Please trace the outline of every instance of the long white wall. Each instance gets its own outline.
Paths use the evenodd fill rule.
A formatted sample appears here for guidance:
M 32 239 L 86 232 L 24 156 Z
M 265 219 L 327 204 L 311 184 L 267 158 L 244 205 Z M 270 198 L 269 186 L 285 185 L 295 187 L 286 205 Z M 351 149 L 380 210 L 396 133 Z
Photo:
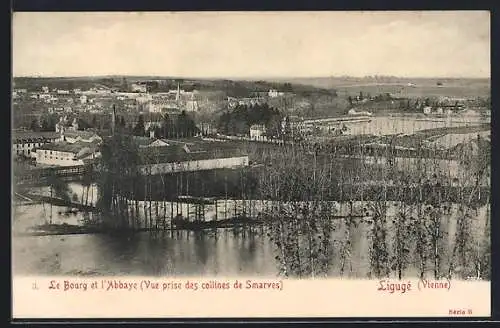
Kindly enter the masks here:
M 205 170 L 240 167 L 249 165 L 249 161 L 248 156 L 243 156 L 239 157 L 223 158 L 181 162 L 177 163 L 164 163 L 145 165 L 139 166 L 139 169 L 142 174 L 152 174 L 152 175 L 169 173 L 182 172 Z

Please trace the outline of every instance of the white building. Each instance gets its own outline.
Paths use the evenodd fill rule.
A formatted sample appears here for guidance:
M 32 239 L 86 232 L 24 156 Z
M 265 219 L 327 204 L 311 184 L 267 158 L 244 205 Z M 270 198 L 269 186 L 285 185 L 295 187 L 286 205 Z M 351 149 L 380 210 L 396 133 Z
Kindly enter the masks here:
M 53 132 L 22 132 L 13 134 L 12 143 L 12 153 L 14 156 L 18 156 L 35 157 L 35 152 L 37 148 L 45 144 L 55 142 L 57 141 L 59 137 L 57 133 Z
M 353 108 L 348 111 L 348 115 L 355 116 L 372 116 L 372 113 L 367 111 L 357 111 Z
M 177 172 L 198 171 L 242 167 L 250 165 L 248 155 L 238 149 L 234 149 L 226 148 L 223 143 L 208 143 L 204 142 L 198 143 L 185 143 L 169 140 L 162 140 L 170 144 L 166 147 L 148 148 L 141 149 L 141 155 L 144 164 L 139 166 L 139 169 L 142 174 L 161 174 Z
M 102 138 L 94 132 L 90 131 L 64 131 L 61 135 L 60 140 L 71 144 L 74 143 L 95 143 L 99 144 L 102 142 Z
M 423 113 L 427 115 L 427 114 L 431 114 L 432 110 L 432 107 L 430 106 L 425 106 L 423 109 Z
M 283 92 L 279 92 L 279 91 L 274 89 L 270 89 L 268 93 L 268 96 L 272 98 L 279 97 L 279 96 L 283 96 L 284 94 Z
M 242 98 L 228 97 L 227 96 L 228 107 L 230 108 L 234 108 L 238 106 L 239 105 L 244 105 L 249 106 L 260 105 L 264 103 L 265 103 L 265 99 L 261 97 Z
M 159 98 L 157 97 L 152 99 L 148 97 L 144 100 L 147 101 L 147 108 L 149 112 L 159 113 L 164 111 L 165 110 L 169 110 L 174 109 L 178 110 L 179 106 L 177 102 L 176 101 L 165 98 Z M 138 102 L 141 103 L 141 101 Z
M 13 92 L 13 94 L 19 95 L 23 94 L 27 94 L 27 89 L 14 89 Z
M 266 127 L 263 125 L 252 125 L 250 128 L 250 138 L 253 140 L 267 140 L 266 133 Z
M 49 94 L 39 94 L 38 97 L 39 99 L 50 100 L 52 97 L 53 99 L 53 96 Z
M 186 102 L 185 110 L 188 112 L 197 112 L 199 108 L 198 106 L 198 102 L 195 100 L 190 100 Z
M 131 88 L 132 92 L 136 92 L 145 93 L 147 92 L 147 85 L 143 84 L 133 83 L 132 85 L 131 83 Z
M 59 142 L 58 143 L 44 144 L 36 150 L 36 162 L 40 164 L 60 166 L 66 166 L 83 165 L 100 157 L 101 155 L 98 149 L 98 143 L 85 143 L 79 142 L 75 143 Z
M 141 137 L 135 136 L 133 138 L 134 143 L 140 148 L 160 147 L 169 146 L 169 145 L 170 144 L 163 140 L 159 139 L 145 137 Z
M 87 96 L 85 95 L 81 95 L 79 99 L 81 104 L 86 104 L 88 100 Z

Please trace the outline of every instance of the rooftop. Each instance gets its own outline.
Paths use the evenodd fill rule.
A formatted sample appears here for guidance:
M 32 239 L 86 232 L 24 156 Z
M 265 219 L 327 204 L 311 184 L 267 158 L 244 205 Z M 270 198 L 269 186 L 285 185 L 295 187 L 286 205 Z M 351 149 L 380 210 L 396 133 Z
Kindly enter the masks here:
M 64 131 L 64 136 L 69 137 L 74 137 L 72 138 L 80 137 L 84 139 L 88 139 L 94 137 L 92 136 L 96 136 L 98 137 L 97 133 L 93 131 L 87 131 L 80 130 L 76 131 Z
M 158 139 L 154 139 L 147 137 L 133 136 L 132 139 L 136 144 L 137 146 L 142 147 L 148 146 L 158 140 L 164 141 L 165 140 Z
M 55 132 L 49 131 L 50 132 L 45 132 L 23 131 L 17 131 L 12 133 L 12 139 L 15 140 L 32 140 L 47 139 L 51 139 L 58 138 L 59 134 Z
M 98 149 L 98 145 L 95 143 L 87 143 L 81 142 L 71 143 L 63 142 L 60 142 L 56 143 L 44 144 L 37 149 L 46 150 L 50 150 L 64 152 L 68 152 L 76 154 L 80 153 L 83 149 L 87 148 L 90 150 L 94 150 L 94 151 Z
M 238 157 L 247 155 L 240 149 L 231 144 L 227 144 L 223 142 L 216 142 L 204 141 L 200 139 L 193 140 L 194 139 L 186 139 L 183 141 L 162 139 L 162 141 L 166 142 L 170 145 L 165 147 L 144 148 L 140 149 L 139 152 L 144 164 L 161 163 L 173 163 L 193 160 L 197 160 L 221 158 Z

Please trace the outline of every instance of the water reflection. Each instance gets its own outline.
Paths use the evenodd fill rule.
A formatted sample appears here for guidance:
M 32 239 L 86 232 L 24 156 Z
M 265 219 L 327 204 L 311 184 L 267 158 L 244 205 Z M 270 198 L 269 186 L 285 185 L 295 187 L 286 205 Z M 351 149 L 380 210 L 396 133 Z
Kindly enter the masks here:
M 244 228 L 237 227 L 226 229 L 215 229 L 203 231 L 167 231 L 128 233 L 37 236 L 13 236 L 13 274 L 72 275 L 134 275 L 167 276 L 199 275 L 206 276 L 276 276 L 279 272 L 279 264 L 275 257 L 279 251 L 267 235 L 267 229 L 262 227 Z M 333 220 L 332 225 L 331 241 L 333 250 L 331 264 L 328 271 L 329 276 L 341 276 L 353 278 L 366 278 L 370 272 L 370 254 L 372 225 L 361 219 L 352 221 L 344 220 Z M 443 249 L 441 251 L 443 268 L 448 268 L 455 243 L 457 220 L 460 214 L 459 207 L 455 204 L 450 204 L 450 209 L 442 218 Z M 478 242 L 484 239 L 485 223 L 489 217 L 488 206 L 483 206 L 472 214 L 471 225 L 472 238 Z M 397 213 L 397 202 L 388 207 L 387 218 L 387 246 L 390 252 L 394 252 L 395 229 L 393 223 Z M 47 220 L 43 215 L 37 216 L 22 207 L 16 219 L 20 225 L 24 219 L 28 220 L 27 224 Z M 412 257 L 405 274 L 417 274 L 419 260 L 416 254 L 416 248 L 411 246 Z M 353 202 L 353 215 L 364 213 L 367 217 L 371 215 L 368 203 Z M 53 216 L 65 222 L 83 220 L 86 215 L 80 214 L 76 216 Z M 344 206 L 339 209 L 340 213 L 350 207 Z M 412 213 L 416 215 L 417 208 L 412 208 Z M 301 251 L 307 257 L 307 248 Z
M 276 276 L 277 271 L 272 256 L 272 246 L 265 236 L 254 234 L 236 234 L 227 230 L 193 232 L 179 231 L 173 233 L 166 231 L 153 233 L 144 232 L 127 235 L 106 234 L 58 236 L 24 237 L 14 237 L 13 242 L 13 266 L 15 274 L 78 274 L 171 276 L 194 275 L 243 275 L 247 276 L 262 275 Z

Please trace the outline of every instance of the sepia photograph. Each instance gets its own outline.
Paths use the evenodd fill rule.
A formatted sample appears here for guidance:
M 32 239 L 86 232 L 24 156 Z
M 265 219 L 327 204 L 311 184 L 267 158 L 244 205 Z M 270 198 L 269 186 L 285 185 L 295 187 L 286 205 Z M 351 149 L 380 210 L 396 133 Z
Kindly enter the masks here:
M 224 277 L 241 279 L 244 289 L 286 289 L 287 281 L 372 281 L 373 290 L 406 293 L 410 279 L 423 288 L 452 291 L 455 282 L 490 282 L 491 130 L 490 13 L 486 11 L 341 11 L 333 12 L 15 12 L 12 16 L 12 109 L 11 134 L 12 152 L 12 275 L 29 279 L 59 277 L 63 289 L 85 289 L 82 278 L 133 288 L 128 278 L 177 279 L 194 276 L 209 282 L 197 289 L 228 289 Z M 163 289 L 184 289 L 184 280 L 163 285 Z M 48 289 L 57 289 L 58 283 L 52 281 Z

